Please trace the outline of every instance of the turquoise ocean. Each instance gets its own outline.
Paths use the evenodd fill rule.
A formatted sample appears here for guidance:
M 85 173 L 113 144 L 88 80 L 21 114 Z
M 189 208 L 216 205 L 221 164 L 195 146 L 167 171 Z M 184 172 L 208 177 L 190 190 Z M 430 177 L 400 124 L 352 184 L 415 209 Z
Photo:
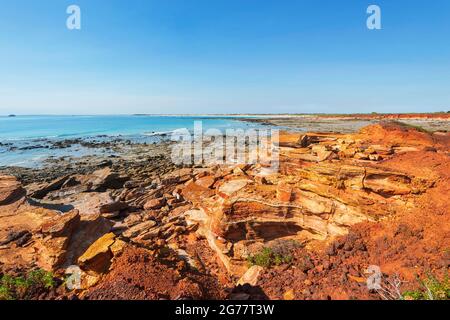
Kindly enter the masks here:
M 41 116 L 28 116 L 0 117 L 0 166 L 15 166 L 32 167 L 39 166 L 43 160 L 49 157 L 74 156 L 81 156 L 95 153 L 95 149 L 78 147 L 60 149 L 51 147 L 51 143 L 59 140 L 74 139 L 93 140 L 98 141 L 112 139 L 122 139 L 140 143 L 152 143 L 168 138 L 173 130 L 184 128 L 193 131 L 195 121 L 202 121 L 203 131 L 213 127 L 224 131 L 233 128 L 240 128 L 244 129 L 258 126 L 257 124 L 236 120 L 236 117 L 164 116 L 130 115 L 92 116 Z

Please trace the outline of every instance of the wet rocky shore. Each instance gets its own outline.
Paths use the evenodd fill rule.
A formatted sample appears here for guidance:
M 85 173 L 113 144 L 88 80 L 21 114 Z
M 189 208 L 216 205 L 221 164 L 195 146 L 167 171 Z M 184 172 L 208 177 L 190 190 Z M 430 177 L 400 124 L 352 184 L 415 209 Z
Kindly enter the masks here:
M 157 169 L 163 172 L 170 171 L 173 167 L 170 157 L 170 148 L 171 142 L 162 140 L 158 142 L 148 143 L 133 142 L 125 139 L 101 139 L 98 136 L 97 140 L 86 140 L 81 138 L 55 141 L 49 140 L 44 140 L 34 148 L 41 149 L 63 150 L 75 147 L 77 152 L 81 148 L 87 148 L 92 150 L 92 154 L 79 156 L 76 152 L 59 157 L 55 156 L 48 157 L 39 161 L 38 165 L 26 167 L 20 166 L 0 166 L 0 173 L 13 175 L 20 179 L 25 185 L 34 182 L 48 182 L 60 177 L 73 174 L 86 174 L 105 167 L 112 167 L 120 171 L 129 171 L 133 174 L 133 170 L 153 170 Z

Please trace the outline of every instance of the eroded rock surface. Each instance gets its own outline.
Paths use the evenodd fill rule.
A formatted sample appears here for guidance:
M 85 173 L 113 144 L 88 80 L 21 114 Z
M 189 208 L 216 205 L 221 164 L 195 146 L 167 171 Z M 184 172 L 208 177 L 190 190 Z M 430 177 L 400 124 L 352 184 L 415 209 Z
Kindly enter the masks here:
M 444 224 L 448 225 L 449 134 L 432 134 L 391 123 L 382 123 L 367 127 L 355 134 L 305 133 L 281 133 L 278 151 L 280 156 L 279 170 L 274 171 L 264 165 L 219 165 L 200 168 L 181 168 L 162 172 L 144 162 L 128 170 L 108 167 L 86 174 L 69 174 L 49 182 L 36 182 L 27 185 L 28 197 L 17 178 L 0 176 L 0 265 L 9 266 L 39 267 L 55 271 L 73 264 L 79 265 L 87 278 L 79 294 L 87 298 L 153 298 L 238 298 L 265 297 L 250 287 L 261 285 L 270 298 L 289 299 L 313 297 L 328 298 L 327 294 L 318 295 L 314 283 L 336 289 L 333 298 L 350 297 L 342 287 L 348 281 L 361 281 L 363 258 L 377 259 L 376 264 L 383 264 L 382 254 L 374 244 L 381 241 L 376 235 L 396 224 L 400 234 L 408 237 L 418 228 L 403 227 L 399 220 L 406 221 L 416 215 L 431 235 L 437 226 L 436 217 L 425 219 L 428 214 L 439 214 Z M 292 255 L 295 268 L 267 273 L 265 268 L 253 266 L 249 270 L 248 259 L 268 247 L 285 255 Z M 447 248 L 450 242 L 442 227 L 432 237 L 435 250 Z M 280 292 L 280 279 L 299 284 Z M 343 269 L 350 261 L 357 261 L 359 270 Z M 412 270 L 402 264 L 413 263 L 403 261 L 400 268 L 406 276 Z M 152 277 L 140 284 L 140 279 L 148 271 Z M 321 273 L 334 280 L 318 280 Z M 319 251 L 331 244 L 325 256 Z M 364 298 L 371 297 L 349 286 Z M 411 239 L 402 238 L 405 243 L 413 243 Z M 399 248 L 391 258 L 402 253 Z M 335 257 L 341 251 L 344 258 Z
M 25 191 L 18 180 L 14 177 L 10 176 L 0 176 L 0 206 L 8 205 L 18 200 L 24 196 Z

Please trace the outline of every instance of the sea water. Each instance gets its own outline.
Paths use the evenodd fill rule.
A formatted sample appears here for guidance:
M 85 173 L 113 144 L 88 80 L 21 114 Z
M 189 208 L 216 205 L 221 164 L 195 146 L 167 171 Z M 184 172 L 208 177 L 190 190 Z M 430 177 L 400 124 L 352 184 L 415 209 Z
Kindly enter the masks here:
M 157 142 L 165 138 L 170 138 L 170 133 L 174 130 L 186 128 L 192 132 L 195 121 L 201 121 L 204 130 L 215 128 L 225 132 L 226 129 L 246 129 L 257 126 L 256 124 L 237 120 L 235 117 L 165 116 L 130 115 L 92 116 L 28 116 L 0 117 L 0 166 L 16 166 L 33 167 L 39 165 L 44 160 L 50 157 L 79 156 L 95 154 L 96 150 L 87 148 L 75 148 L 53 149 L 48 147 L 50 142 L 61 140 L 80 138 L 86 140 L 92 140 L 125 139 L 134 142 L 148 143 Z

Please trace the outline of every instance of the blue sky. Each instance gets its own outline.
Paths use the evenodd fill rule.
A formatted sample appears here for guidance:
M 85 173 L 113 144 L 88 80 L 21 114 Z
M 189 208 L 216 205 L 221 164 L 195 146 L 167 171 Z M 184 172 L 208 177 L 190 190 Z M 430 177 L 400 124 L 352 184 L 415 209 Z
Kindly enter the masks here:
M 112 114 L 147 113 L 296 113 L 313 112 L 336 113 L 367 112 L 430 112 L 450 109 L 450 0 L 341 0 L 106 0 L 18 0 L 12 1 L 0 0 L 0 114 Z M 366 28 L 366 10 L 369 4 L 378 4 L 382 11 L 382 30 L 372 32 Z M 82 28 L 79 32 L 66 29 L 66 7 L 71 4 L 79 5 L 82 12 Z

